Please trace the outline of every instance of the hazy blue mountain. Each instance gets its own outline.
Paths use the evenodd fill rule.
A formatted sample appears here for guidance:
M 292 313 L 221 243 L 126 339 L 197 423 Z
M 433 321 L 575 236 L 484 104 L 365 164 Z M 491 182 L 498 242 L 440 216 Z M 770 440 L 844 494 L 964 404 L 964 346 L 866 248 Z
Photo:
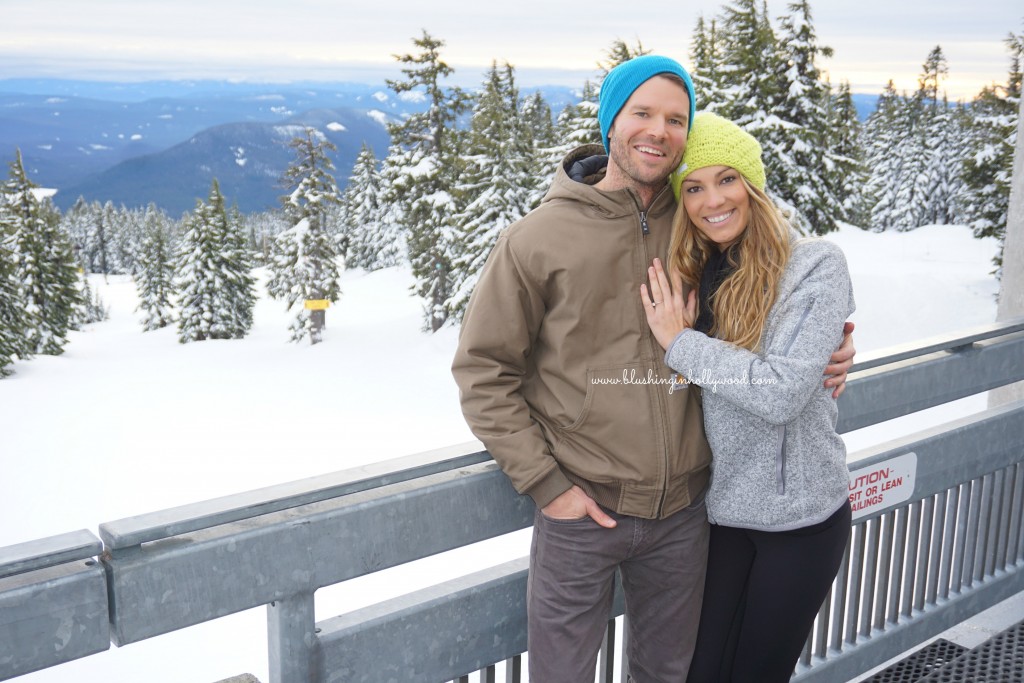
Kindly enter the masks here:
M 229 204 L 236 204 L 242 212 L 259 211 L 279 206 L 279 197 L 286 192 L 280 180 L 294 153 L 287 144 L 307 126 L 315 128 L 338 147 L 332 157 L 339 186 L 344 186 L 353 163 L 364 141 L 382 158 L 386 153 L 389 137 L 379 114 L 351 109 L 316 109 L 277 123 L 253 122 L 223 124 L 201 131 L 184 142 L 161 151 L 125 160 L 74 185 L 60 189 L 54 200 L 64 210 L 81 196 L 88 200 L 110 201 L 128 206 L 141 206 L 152 202 L 175 216 L 193 208 L 196 198 L 204 197 L 213 178 L 218 178 L 221 191 Z
M 196 197 L 206 197 L 211 176 L 217 176 L 224 194 L 245 212 L 276 205 L 279 190 L 273 185 L 289 161 L 286 140 L 275 126 L 314 124 L 338 146 L 336 177 L 343 186 L 363 138 L 383 158 L 387 147 L 386 130 L 376 119 L 400 117 L 423 109 L 427 102 L 420 92 L 397 95 L 383 84 L 337 83 L 258 84 L 221 81 L 157 81 L 121 83 L 44 79 L 0 79 L 0 160 L 13 160 L 15 147 L 21 149 L 27 173 L 37 185 L 59 190 L 55 200 L 64 209 L 79 197 L 136 206 L 154 201 L 172 213 L 191 209 Z M 540 88 L 555 114 L 579 97 L 572 89 L 558 86 Z M 340 123 L 347 131 L 328 130 L 329 123 Z
M 202 131 L 221 124 L 241 122 L 283 122 L 301 112 L 317 108 L 342 108 L 377 109 L 395 117 L 418 110 L 423 105 L 414 98 L 399 98 L 385 88 L 355 84 L 344 90 L 301 90 L 292 85 L 285 89 L 232 88 L 227 83 L 222 90 L 209 86 L 201 92 L 192 92 L 186 97 L 144 99 L 140 101 L 120 101 L 89 98 L 62 93 L 76 82 L 46 82 L 39 83 L 39 89 L 49 84 L 58 94 L 4 93 L 0 87 L 0 158 L 12 159 L 16 147 L 22 150 L 25 166 L 34 182 L 45 187 L 63 188 L 84 182 L 87 178 L 130 158 L 166 149 L 182 142 Z M 132 84 L 138 96 L 168 88 L 144 88 L 145 84 Z M 104 94 L 114 86 L 85 88 L 78 89 L 91 94 Z M 11 81 L 0 81 L 10 87 Z

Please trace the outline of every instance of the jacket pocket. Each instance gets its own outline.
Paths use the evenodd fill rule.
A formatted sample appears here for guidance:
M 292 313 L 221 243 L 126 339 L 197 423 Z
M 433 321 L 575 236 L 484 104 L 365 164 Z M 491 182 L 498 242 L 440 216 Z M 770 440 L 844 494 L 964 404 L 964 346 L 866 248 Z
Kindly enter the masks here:
M 654 420 L 655 411 L 651 401 L 651 384 L 661 382 L 660 378 L 641 364 L 628 364 L 587 370 L 587 392 L 580 412 L 572 423 L 557 428 L 558 440 L 554 453 L 557 460 L 574 473 L 590 481 L 601 483 L 620 482 L 657 483 L 662 458 L 659 446 L 663 437 Z

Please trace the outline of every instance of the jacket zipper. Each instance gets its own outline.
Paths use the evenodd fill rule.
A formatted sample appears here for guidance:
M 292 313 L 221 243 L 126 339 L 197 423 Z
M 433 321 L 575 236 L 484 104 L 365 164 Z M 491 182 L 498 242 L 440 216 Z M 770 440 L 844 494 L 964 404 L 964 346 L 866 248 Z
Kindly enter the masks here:
M 657 389 L 657 384 L 649 388 L 653 396 L 663 427 L 663 443 L 662 448 L 664 481 L 655 513 L 656 518 L 660 518 L 664 508 L 669 481 L 669 464 L 667 419 L 667 414 L 661 394 Z M 648 209 L 643 208 L 637 201 L 638 212 L 642 237 L 641 242 L 645 261 L 642 267 L 641 276 L 646 272 L 646 265 L 652 261 L 647 246 L 647 238 L 650 234 L 649 224 L 647 219 Z M 658 358 L 656 343 L 648 328 L 645 333 L 652 350 L 652 358 Z M 664 192 L 668 191 L 668 184 L 651 201 L 650 205 L 652 208 Z
M 785 485 L 786 455 L 785 450 L 786 430 L 787 426 L 784 424 L 778 427 L 779 436 L 778 441 L 778 447 L 776 457 L 776 463 L 777 495 L 785 495 Z M 785 347 L 782 355 L 788 354 L 799 332 L 807 318 L 812 307 L 809 304 L 804 311 Z

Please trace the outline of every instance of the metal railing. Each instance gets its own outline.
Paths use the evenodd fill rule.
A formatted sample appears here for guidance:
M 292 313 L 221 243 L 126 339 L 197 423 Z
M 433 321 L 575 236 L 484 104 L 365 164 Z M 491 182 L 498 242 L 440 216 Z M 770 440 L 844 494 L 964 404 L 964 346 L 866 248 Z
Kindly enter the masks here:
M 123 646 L 261 605 L 267 605 L 271 683 L 346 681 L 467 681 L 470 674 L 482 681 L 523 680 L 521 655 L 525 650 L 525 558 L 319 622 L 314 619 L 314 596 L 317 589 L 530 526 L 534 505 L 516 493 L 486 452 L 464 445 L 99 525 L 99 539 L 87 531 L 0 549 L 0 681 L 107 649 L 110 642 Z M 795 681 L 845 681 L 1024 588 L 1024 402 L 1017 402 L 854 454 L 855 471 L 886 470 L 911 462 L 913 483 L 898 486 L 903 495 L 890 504 L 885 496 L 858 511 L 846 558 L 797 669 Z M 858 363 L 840 403 L 840 430 L 845 432 L 1024 379 L 1024 318 L 872 356 Z M 618 623 L 612 619 L 602 652 L 599 679 L 612 682 L 627 663 L 615 658 Z M 619 595 L 611 618 L 622 613 Z

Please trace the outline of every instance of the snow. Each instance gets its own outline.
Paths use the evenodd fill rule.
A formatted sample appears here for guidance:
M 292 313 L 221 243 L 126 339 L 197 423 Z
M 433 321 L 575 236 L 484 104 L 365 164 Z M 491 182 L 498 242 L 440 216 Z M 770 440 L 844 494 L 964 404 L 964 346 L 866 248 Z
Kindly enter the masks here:
M 37 188 L 31 188 L 31 194 L 35 197 L 37 201 L 41 201 L 44 199 L 53 197 L 58 191 L 57 189 L 49 188 Z
M 268 299 L 261 270 L 253 332 L 245 339 L 178 344 L 175 327 L 142 333 L 134 284 L 126 276 L 91 276 L 91 285 L 111 311 L 109 320 L 73 333 L 64 355 L 15 362 L 13 376 L 0 381 L 0 425 L 4 471 L 0 487 L 0 547 L 88 527 L 95 534 L 100 523 L 473 440 L 463 420 L 449 369 L 458 330 L 446 327 L 434 335 L 422 333 L 422 301 L 408 294 L 414 281 L 406 265 L 369 273 L 357 270 L 342 274 L 342 298 L 328 310 L 324 344 L 288 344 L 290 317 L 283 302 Z M 872 233 L 846 226 L 829 238 L 842 246 L 850 263 L 857 303 L 855 340 L 861 352 L 993 321 L 997 284 L 990 274 L 995 240 L 976 240 L 964 226 L 930 226 L 911 232 Z M 248 672 L 267 682 L 266 610 L 259 608 L 19 678 L 25 683 L 53 683 L 75 680 L 211 681 Z M 526 554 L 530 530 L 316 592 L 319 620 L 402 593 Z M 974 398 L 847 436 L 857 449 L 965 412 L 984 409 L 984 397 Z

